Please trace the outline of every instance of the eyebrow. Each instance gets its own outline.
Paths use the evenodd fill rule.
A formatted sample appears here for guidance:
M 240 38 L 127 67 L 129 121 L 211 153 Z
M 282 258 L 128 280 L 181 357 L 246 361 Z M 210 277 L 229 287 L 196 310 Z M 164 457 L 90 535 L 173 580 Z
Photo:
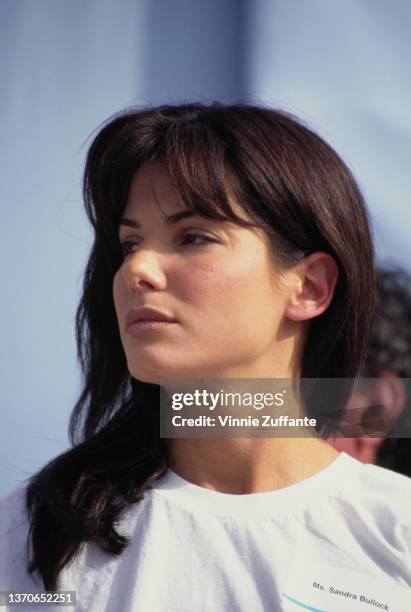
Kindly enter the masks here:
M 190 210 L 184 210 L 165 217 L 165 224 L 174 224 L 184 219 L 194 216 L 196 213 Z M 128 218 L 122 217 L 119 222 L 119 226 L 123 225 L 131 227 L 137 229 L 141 229 L 141 223 L 137 221 Z

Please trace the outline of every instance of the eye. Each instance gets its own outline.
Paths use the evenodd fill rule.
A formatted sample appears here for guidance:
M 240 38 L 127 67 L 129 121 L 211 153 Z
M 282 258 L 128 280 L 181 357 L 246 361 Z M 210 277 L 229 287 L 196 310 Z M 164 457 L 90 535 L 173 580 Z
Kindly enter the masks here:
M 206 234 L 190 232 L 185 234 L 182 240 L 181 244 L 186 245 L 200 246 L 205 244 L 217 242 L 214 238 Z
M 138 242 L 134 241 L 126 240 L 122 241 L 120 241 L 120 246 L 123 257 L 125 257 L 132 252 L 131 248 L 135 245 L 138 246 Z
M 217 240 L 211 236 L 201 233 L 195 232 L 185 233 L 181 240 L 180 245 L 193 246 L 202 246 L 211 243 L 217 242 Z M 120 242 L 120 247 L 123 257 L 124 258 L 133 253 L 136 247 L 138 247 L 141 241 L 139 240 L 124 240 Z

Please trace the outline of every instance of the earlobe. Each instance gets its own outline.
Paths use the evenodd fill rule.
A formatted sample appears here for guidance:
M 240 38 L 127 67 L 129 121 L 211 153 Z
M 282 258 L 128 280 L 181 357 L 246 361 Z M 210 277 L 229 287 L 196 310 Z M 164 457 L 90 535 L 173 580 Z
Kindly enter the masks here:
M 329 254 L 322 252 L 317 252 L 308 256 L 295 270 L 300 282 L 296 284 L 296 288 L 291 292 L 290 300 L 285 312 L 287 318 L 294 321 L 301 321 L 310 319 L 321 315 L 328 307 L 332 300 L 338 278 L 338 267 L 335 261 Z

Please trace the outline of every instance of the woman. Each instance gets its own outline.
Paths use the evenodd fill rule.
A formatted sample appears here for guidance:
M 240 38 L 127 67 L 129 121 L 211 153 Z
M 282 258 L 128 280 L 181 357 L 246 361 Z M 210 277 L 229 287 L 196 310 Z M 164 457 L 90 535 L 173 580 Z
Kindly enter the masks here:
M 3 541 L 11 556 L 2 573 L 1 589 L 30 590 L 76 590 L 78 610 L 160 611 L 207 610 L 357 609 L 353 606 L 403 605 L 411 584 L 410 525 L 402 497 L 411 491 L 410 480 L 374 466 L 365 466 L 330 447 L 324 440 L 342 414 L 345 394 L 335 399 L 332 418 L 321 420 L 317 435 L 307 437 L 161 438 L 159 432 L 159 389 L 164 379 L 354 378 L 367 346 L 373 306 L 373 251 L 364 203 L 356 183 L 344 163 L 322 139 L 286 113 L 249 105 L 216 104 L 168 106 L 127 112 L 111 119 L 95 137 L 87 157 L 84 185 L 86 210 L 95 233 L 76 322 L 79 357 L 84 375 L 84 388 L 69 423 L 73 448 L 51 462 L 3 504 Z M 302 403 L 311 417 L 322 412 L 302 388 Z M 30 523 L 28 567 L 23 552 Z

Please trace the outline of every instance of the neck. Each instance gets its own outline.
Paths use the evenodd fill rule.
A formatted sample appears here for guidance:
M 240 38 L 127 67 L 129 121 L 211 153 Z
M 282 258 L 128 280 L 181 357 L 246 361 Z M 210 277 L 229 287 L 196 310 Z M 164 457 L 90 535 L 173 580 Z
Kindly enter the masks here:
M 169 467 L 183 478 L 192 483 L 213 490 L 233 494 L 242 494 L 264 492 L 285 487 L 305 479 L 326 467 L 338 456 L 338 452 L 319 437 L 310 438 L 176 438 L 168 440 L 168 459 Z

